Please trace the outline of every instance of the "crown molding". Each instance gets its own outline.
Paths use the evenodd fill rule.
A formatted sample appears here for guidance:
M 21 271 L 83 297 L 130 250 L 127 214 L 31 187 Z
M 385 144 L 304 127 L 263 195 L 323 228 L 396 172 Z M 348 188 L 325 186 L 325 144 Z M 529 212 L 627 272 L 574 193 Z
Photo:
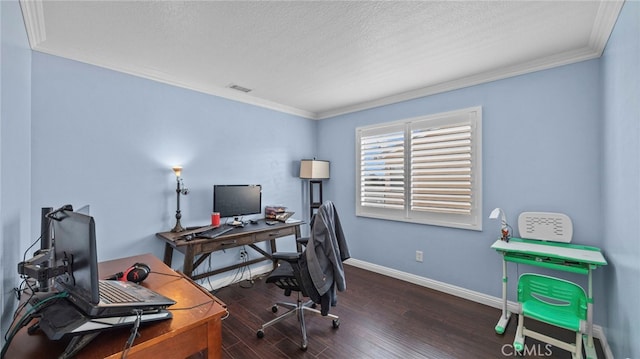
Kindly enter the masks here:
M 43 0 L 20 0 L 20 5 L 22 12 L 29 43 L 32 49 L 36 49 L 40 44 L 46 40 L 46 32 L 44 19 Z
M 581 49 L 550 56 L 518 65 L 504 67 L 496 70 L 488 71 L 474 75 L 410 91 L 365 102 L 350 106 L 318 113 L 316 118 L 320 120 L 369 109 L 424 97 L 504 79 L 548 69 L 588 60 L 599 57 L 601 54 L 588 47 Z
M 549 57 L 523 64 L 503 68 L 410 91 L 332 110 L 317 113 L 285 105 L 256 97 L 230 89 L 185 82 L 172 75 L 152 69 L 135 66 L 126 67 L 121 64 L 111 64 L 97 58 L 89 58 L 80 54 L 58 53 L 39 44 L 33 50 L 131 75 L 174 86 L 272 110 L 314 120 L 321 120 L 392 104 L 438 94 L 539 71 L 588 60 L 599 57 L 602 52 L 587 48 Z
M 401 102 L 464 88 L 539 71 L 597 58 L 602 55 L 625 0 L 616 0 L 614 1 L 602 1 L 599 6 L 588 45 L 580 49 L 546 57 L 526 63 L 503 68 L 430 86 L 349 106 L 322 112 L 316 113 L 316 119 L 320 120 Z
M 624 1 L 604 1 L 601 2 L 597 13 L 589 43 L 589 46 L 601 56 L 605 48 L 609 38 L 612 32 L 620 12 L 624 4 Z
M 19 0 L 23 15 L 30 45 L 33 50 L 58 56 L 171 85 L 231 100 L 309 119 L 320 120 L 437 94 L 530 73 L 597 58 L 601 56 L 625 1 L 602 1 L 599 6 L 588 45 L 580 49 L 546 57 L 526 63 L 505 67 L 466 77 L 364 102 L 320 112 L 310 111 L 259 98 L 249 94 L 242 93 L 222 87 L 184 81 L 175 76 L 152 69 L 124 64 L 111 63 L 99 58 L 90 58 L 85 55 L 64 53 L 57 53 L 46 47 L 46 33 L 43 10 L 43 0 Z
M 178 77 L 155 69 L 138 66 L 133 66 L 120 63 L 111 63 L 100 58 L 87 56 L 79 52 L 75 53 L 67 51 L 60 53 L 41 44 L 32 50 L 39 52 L 76 61 L 130 75 L 170 85 L 235 101 L 301 117 L 309 119 L 318 119 L 315 113 L 260 98 L 231 89 L 188 82 L 183 81 Z

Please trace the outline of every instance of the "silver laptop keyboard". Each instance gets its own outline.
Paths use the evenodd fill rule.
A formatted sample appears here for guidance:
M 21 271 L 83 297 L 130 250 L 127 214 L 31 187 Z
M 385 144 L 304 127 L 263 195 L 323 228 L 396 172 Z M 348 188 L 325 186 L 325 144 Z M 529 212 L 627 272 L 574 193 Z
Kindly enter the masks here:
M 141 300 L 133 295 L 124 291 L 120 288 L 108 282 L 101 281 L 99 284 L 99 291 L 101 300 L 107 303 L 121 303 L 140 302 Z

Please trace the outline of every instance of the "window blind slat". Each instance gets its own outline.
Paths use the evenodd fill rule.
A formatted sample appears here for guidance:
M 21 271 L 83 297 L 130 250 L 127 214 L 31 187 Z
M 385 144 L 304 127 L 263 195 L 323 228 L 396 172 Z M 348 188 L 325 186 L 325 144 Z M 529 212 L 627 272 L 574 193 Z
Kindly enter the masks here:
M 360 205 L 365 207 L 386 208 L 404 208 L 405 202 L 405 177 L 404 170 L 405 163 L 404 132 L 393 132 L 392 133 L 366 136 L 362 136 L 360 143 L 361 148 L 360 155 Z
M 470 210 L 442 207 L 417 207 L 411 209 L 414 211 L 433 212 L 438 213 L 459 214 L 464 215 L 468 215 L 470 212 Z
M 470 162 L 471 158 L 471 153 L 463 153 L 461 154 L 451 154 L 434 156 L 426 157 L 418 157 L 412 158 L 412 165 L 419 163 L 428 163 L 441 164 L 442 162 L 455 161 L 469 161 L 469 167 L 471 166 Z
M 374 184 L 368 183 L 364 186 L 362 191 L 366 193 L 373 192 L 398 192 L 402 193 L 404 191 L 404 187 L 400 184 L 395 184 L 392 182 L 385 182 L 382 184 Z
M 446 195 L 444 194 L 461 195 L 471 195 L 471 189 L 462 187 L 460 188 L 433 188 L 417 189 L 413 189 L 413 193 L 418 194 L 432 194 L 436 195 L 441 194 Z
M 464 202 L 468 202 L 470 199 L 470 195 L 440 195 L 430 194 L 428 195 L 415 195 L 414 198 L 418 201 L 424 201 L 428 200 L 439 201 Z
M 452 134 L 463 133 L 471 133 L 471 124 L 460 124 L 440 127 L 438 128 L 430 127 L 426 121 L 421 128 L 419 124 L 415 126 L 413 132 L 416 137 L 430 137 L 434 138 L 441 137 L 445 137 Z
M 458 169 L 438 168 L 430 171 L 418 170 L 414 171 L 411 177 L 412 185 L 428 180 L 431 178 L 435 179 L 454 178 L 454 177 L 471 181 L 473 175 L 470 169 Z
M 473 198 L 471 194 L 472 182 L 472 153 L 471 140 L 472 136 L 470 124 L 457 124 L 441 128 L 421 128 L 411 131 L 411 147 L 410 151 L 411 165 L 411 210 L 420 211 L 431 211 L 441 213 L 470 213 Z M 455 189 L 465 189 L 466 193 L 456 193 Z

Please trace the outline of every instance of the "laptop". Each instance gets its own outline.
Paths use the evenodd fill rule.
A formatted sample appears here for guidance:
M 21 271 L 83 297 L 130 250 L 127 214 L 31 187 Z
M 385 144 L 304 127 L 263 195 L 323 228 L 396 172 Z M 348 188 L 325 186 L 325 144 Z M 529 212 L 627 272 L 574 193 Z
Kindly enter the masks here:
M 68 205 L 62 208 L 52 212 L 48 215 L 52 220 L 54 234 L 53 238 L 54 258 L 56 267 L 66 266 L 66 270 L 55 278 L 55 285 L 58 291 L 65 291 L 69 294 L 67 299 L 76 306 L 89 317 L 104 317 L 125 316 L 142 311 L 147 314 L 163 310 L 177 302 L 145 287 L 133 283 L 114 280 L 99 280 L 98 271 L 95 226 L 94 218 L 86 214 L 73 212 L 72 207 Z M 103 286 L 108 286 L 119 293 L 120 299 L 105 296 L 101 291 Z
M 73 336 L 81 334 L 87 334 L 125 326 L 131 326 L 137 323 L 144 323 L 158 321 L 172 318 L 172 314 L 167 310 L 159 309 L 161 310 L 146 313 L 122 315 L 103 317 L 89 317 L 83 314 L 78 307 L 72 304 L 65 298 L 52 299 L 47 297 L 56 295 L 49 292 L 50 293 L 37 293 L 30 302 L 32 307 L 36 305 L 44 299 L 49 299 L 46 303 L 39 307 L 38 311 L 41 315 L 39 323 L 39 328 L 52 340 L 59 340 L 66 336 Z

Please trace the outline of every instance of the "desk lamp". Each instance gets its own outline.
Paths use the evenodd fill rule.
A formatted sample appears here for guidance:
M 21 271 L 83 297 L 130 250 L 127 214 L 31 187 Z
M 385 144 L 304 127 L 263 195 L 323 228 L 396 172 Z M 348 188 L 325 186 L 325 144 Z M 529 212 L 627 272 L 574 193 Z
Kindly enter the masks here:
M 300 163 L 300 173 L 299 177 L 302 179 L 309 179 L 310 216 L 311 218 L 314 209 L 318 209 L 321 205 L 323 201 L 322 196 L 322 179 L 330 179 L 329 172 L 329 161 L 318 160 L 314 159 L 303 159 Z M 318 187 L 318 197 L 314 196 L 314 187 Z
M 491 213 L 489 217 L 491 219 L 497 219 L 500 214 L 501 214 L 501 240 L 508 242 L 510 237 L 509 225 L 508 224 L 506 220 L 506 216 L 504 211 L 500 208 L 495 208 Z
M 184 185 L 181 175 L 182 167 L 180 166 L 175 166 L 172 168 L 176 176 L 177 186 L 176 185 L 177 203 L 177 208 L 175 218 L 176 216 L 176 224 L 170 232 L 181 232 L 186 230 L 181 226 L 180 220 L 181 218 L 180 203 L 180 194 L 187 195 L 189 191 Z

